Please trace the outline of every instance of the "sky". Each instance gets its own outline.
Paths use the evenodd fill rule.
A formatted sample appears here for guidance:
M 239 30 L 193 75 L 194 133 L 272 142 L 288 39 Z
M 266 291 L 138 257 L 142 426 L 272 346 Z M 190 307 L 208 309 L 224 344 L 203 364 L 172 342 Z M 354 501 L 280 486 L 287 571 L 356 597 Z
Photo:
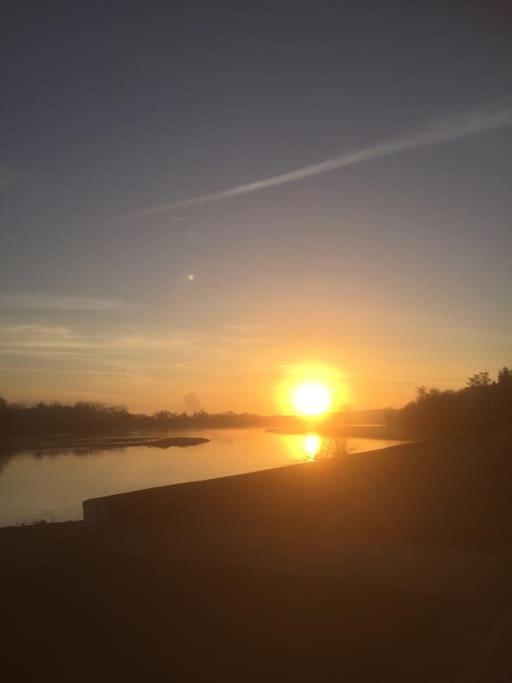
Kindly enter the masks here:
M 268 2 L 20 3 L 5 10 L 1 26 L 0 190 L 0 394 L 11 400 L 103 401 L 139 411 L 182 410 L 192 403 L 208 411 L 229 410 L 269 413 L 278 411 L 277 388 L 301 367 L 324 367 L 340 382 L 353 408 L 399 407 L 414 398 L 416 386 L 459 387 L 477 370 L 495 370 L 512 362 L 512 191 L 512 11 L 506 2 L 348 2 L 339 3 Z

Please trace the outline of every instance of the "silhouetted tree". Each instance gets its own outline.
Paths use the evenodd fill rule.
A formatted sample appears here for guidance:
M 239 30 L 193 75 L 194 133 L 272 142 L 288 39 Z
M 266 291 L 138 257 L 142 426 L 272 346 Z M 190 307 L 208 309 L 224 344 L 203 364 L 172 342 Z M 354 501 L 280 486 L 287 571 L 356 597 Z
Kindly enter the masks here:
M 490 386 L 492 383 L 489 372 L 485 371 L 486 372 L 480 372 L 476 373 L 468 379 L 467 385 L 470 389 Z
M 389 425 L 409 434 L 428 436 L 452 434 L 512 426 L 512 372 L 506 367 L 498 371 L 498 381 L 493 381 L 488 371 L 476 373 L 469 378 L 465 388 L 457 391 L 450 390 L 428 389 L 423 386 L 418 389 L 416 400 L 408 404 L 402 409 L 389 416 Z
M 503 367 L 498 373 L 498 385 L 502 386 L 512 390 L 512 371 L 507 367 Z

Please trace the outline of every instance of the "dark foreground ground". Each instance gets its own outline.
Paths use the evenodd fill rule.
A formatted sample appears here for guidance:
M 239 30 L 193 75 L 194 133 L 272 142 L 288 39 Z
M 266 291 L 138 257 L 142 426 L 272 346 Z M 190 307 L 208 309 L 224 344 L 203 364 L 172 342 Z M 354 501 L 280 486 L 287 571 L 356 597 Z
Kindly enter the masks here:
M 86 503 L 86 522 L 0 529 L 0 575 L 2 639 L 0 674 L 5 681 L 300 681 L 487 682 L 512 680 L 512 558 L 510 538 L 511 512 L 512 435 L 455 439 L 428 444 L 409 444 L 384 451 L 196 484 L 188 484 Z

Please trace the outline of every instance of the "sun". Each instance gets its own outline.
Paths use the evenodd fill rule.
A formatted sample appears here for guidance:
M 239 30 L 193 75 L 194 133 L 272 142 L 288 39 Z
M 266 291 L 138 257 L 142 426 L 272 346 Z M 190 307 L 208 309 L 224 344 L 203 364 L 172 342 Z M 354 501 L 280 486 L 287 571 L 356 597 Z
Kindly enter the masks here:
M 310 421 L 318 420 L 345 404 L 349 403 L 349 390 L 344 373 L 334 366 L 314 361 L 295 363 L 283 365 L 282 370 L 283 374 L 275 389 L 275 401 L 279 411 L 283 414 L 301 416 Z
M 319 416 L 329 411 L 332 406 L 332 393 L 330 388 L 327 384 L 315 382 L 308 382 L 296 386 L 293 390 L 292 399 L 295 410 L 300 414 L 308 416 Z

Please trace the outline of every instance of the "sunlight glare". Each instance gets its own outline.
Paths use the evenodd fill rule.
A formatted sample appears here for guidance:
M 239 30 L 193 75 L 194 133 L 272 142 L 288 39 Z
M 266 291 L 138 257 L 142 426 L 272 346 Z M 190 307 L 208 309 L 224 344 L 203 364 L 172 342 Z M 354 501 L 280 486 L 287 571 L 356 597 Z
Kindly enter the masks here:
M 316 457 L 320 450 L 321 445 L 321 441 L 320 437 L 316 434 L 308 434 L 304 437 L 303 446 L 305 452 L 306 452 L 308 460 L 315 460 Z
M 283 377 L 276 387 L 275 399 L 278 410 L 284 414 L 297 416 L 309 420 L 319 420 L 332 411 L 347 403 L 349 399 L 349 389 L 342 372 L 337 368 L 323 363 L 313 362 L 305 362 L 283 366 Z
M 300 414 L 310 416 L 317 416 L 325 413 L 332 407 L 332 400 L 331 391 L 328 385 L 321 383 L 308 382 L 300 385 L 295 388 L 293 392 L 293 403 L 296 411 Z

